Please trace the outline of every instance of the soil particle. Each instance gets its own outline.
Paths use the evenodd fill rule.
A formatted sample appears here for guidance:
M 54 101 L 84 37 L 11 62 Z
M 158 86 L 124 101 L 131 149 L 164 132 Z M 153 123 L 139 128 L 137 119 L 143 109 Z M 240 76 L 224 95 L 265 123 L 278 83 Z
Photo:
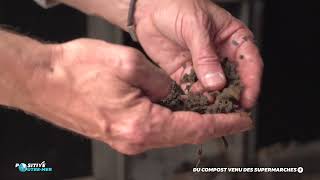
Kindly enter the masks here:
M 191 83 L 191 84 L 195 83 L 198 79 L 194 70 L 193 68 L 190 73 L 183 76 L 181 80 L 181 83 Z

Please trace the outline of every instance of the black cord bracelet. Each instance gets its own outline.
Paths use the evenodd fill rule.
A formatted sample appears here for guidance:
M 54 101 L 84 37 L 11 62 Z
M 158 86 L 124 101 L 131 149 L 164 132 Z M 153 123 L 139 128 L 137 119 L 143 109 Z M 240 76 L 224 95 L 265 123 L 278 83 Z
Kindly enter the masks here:
M 138 42 L 138 39 L 136 33 L 136 29 L 134 20 L 134 16 L 135 8 L 137 0 L 130 0 L 128 16 L 127 24 L 128 32 L 130 35 L 133 41 Z

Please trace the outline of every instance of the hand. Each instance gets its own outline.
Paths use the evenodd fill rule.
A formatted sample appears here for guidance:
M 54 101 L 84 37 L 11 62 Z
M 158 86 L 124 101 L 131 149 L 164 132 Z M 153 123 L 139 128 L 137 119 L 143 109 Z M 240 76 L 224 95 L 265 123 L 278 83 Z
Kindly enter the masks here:
M 251 108 L 256 102 L 260 89 L 260 80 L 262 75 L 263 63 L 257 48 L 253 42 L 253 35 L 246 26 L 223 9 L 208 0 L 164 0 L 160 1 L 150 0 L 141 0 L 137 2 L 136 17 L 137 33 L 139 41 L 149 56 L 179 83 L 181 78 L 192 66 L 194 67 L 200 82 L 196 84 L 194 89 L 202 90 L 217 90 L 223 88 L 226 82 L 224 74 L 219 61 L 226 57 L 233 62 L 238 64 L 238 70 L 241 79 L 244 85 L 244 89 L 241 100 L 242 104 L 245 108 Z
M 39 66 L 32 79 L 28 84 L 32 93 L 29 105 L 21 108 L 27 111 L 31 112 L 59 126 L 106 143 L 115 149 L 126 154 L 136 154 L 149 149 L 174 146 L 182 144 L 189 144 L 200 143 L 210 138 L 218 137 L 251 129 L 252 122 L 246 114 L 230 114 L 202 115 L 191 112 L 172 112 L 168 109 L 153 103 L 167 95 L 172 81 L 166 73 L 153 65 L 137 50 L 122 46 L 109 44 L 98 40 L 80 39 L 60 45 L 52 45 L 52 60 Z
M 209 0 L 138 0 L 136 5 L 135 18 L 136 28 L 138 38 L 143 47 L 152 60 L 159 64 L 169 75 L 179 83 L 181 77 L 193 67 L 194 67 L 200 81 L 192 88 L 198 91 L 210 91 L 222 89 L 227 81 L 221 68 L 220 61 L 226 57 L 233 62 L 238 64 L 238 70 L 241 79 L 244 85 L 244 89 L 241 100 L 243 107 L 250 109 L 254 106 L 260 91 L 260 81 L 263 69 L 263 63 L 257 48 L 253 42 L 253 36 L 249 29 L 242 23 L 227 12 Z M 110 22 L 126 30 L 128 9 L 130 0 L 92 0 L 88 1 L 78 0 L 58 0 L 66 4 L 89 14 L 101 16 Z

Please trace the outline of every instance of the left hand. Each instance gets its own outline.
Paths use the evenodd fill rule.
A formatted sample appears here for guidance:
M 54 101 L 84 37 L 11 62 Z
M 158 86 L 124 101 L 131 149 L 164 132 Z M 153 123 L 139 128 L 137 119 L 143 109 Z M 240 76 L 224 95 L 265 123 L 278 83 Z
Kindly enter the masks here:
M 248 115 L 244 113 L 202 115 L 192 112 L 174 112 L 153 102 L 168 96 L 172 81 L 166 73 L 149 62 L 144 55 L 135 49 L 90 39 L 79 39 L 61 44 L 47 45 L 38 45 L 36 49 L 44 47 L 49 48 L 50 58 L 46 61 L 40 59 L 34 63 L 37 67 L 32 76 L 27 76 L 26 92 L 31 92 L 25 102 L 16 107 L 35 114 L 54 124 L 80 134 L 103 142 L 120 152 L 131 155 L 143 152 L 147 150 L 157 148 L 172 147 L 184 144 L 199 144 L 210 139 L 242 132 L 249 130 L 253 126 L 252 121 Z

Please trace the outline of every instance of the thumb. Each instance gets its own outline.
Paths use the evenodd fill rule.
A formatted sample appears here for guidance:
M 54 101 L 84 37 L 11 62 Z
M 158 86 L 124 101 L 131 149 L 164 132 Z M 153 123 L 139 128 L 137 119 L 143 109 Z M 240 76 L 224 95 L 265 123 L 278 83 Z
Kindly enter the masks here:
M 154 102 L 164 99 L 170 92 L 173 81 L 167 74 L 166 72 L 152 64 L 151 61 L 146 58 L 140 51 L 133 49 L 127 49 L 130 55 L 126 55 L 125 61 L 122 66 L 121 71 L 117 72 L 121 79 L 133 86 L 141 89 L 144 93 L 147 96 Z
M 200 30 L 196 31 L 197 33 L 193 35 L 190 42 L 188 46 L 191 52 L 193 61 L 194 68 L 198 78 L 205 88 L 209 90 L 219 90 L 223 88 L 226 84 L 226 80 L 220 61 L 219 57 L 216 51 L 209 33 L 210 29 L 200 28 Z

